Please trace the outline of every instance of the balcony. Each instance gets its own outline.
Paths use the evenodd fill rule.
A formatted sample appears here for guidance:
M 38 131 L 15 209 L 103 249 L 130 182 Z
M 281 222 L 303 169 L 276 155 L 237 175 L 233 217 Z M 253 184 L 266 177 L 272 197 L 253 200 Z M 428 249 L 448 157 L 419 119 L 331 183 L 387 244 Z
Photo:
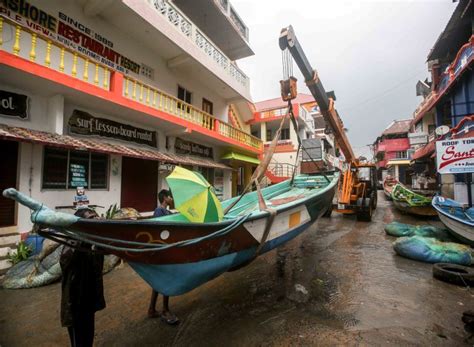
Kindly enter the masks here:
M 193 22 L 197 24 L 208 37 L 212 39 L 217 46 L 232 60 L 235 60 L 250 56 L 254 54 L 249 45 L 249 30 L 232 5 L 229 0 L 175 0 L 172 2 L 178 6 Z
M 238 146 L 248 151 L 260 153 L 264 147 L 261 140 L 222 121 L 205 112 L 137 79 L 126 76 L 86 56 L 69 49 L 39 34 L 17 25 L 6 18 L 0 17 L 0 73 L 3 81 L 19 88 L 31 87 L 44 93 L 61 93 L 75 102 L 80 101 L 103 112 L 109 112 L 126 117 L 134 116 L 147 122 L 152 118 L 160 119 L 160 129 L 173 130 L 178 125 L 182 129 L 203 134 L 216 143 Z

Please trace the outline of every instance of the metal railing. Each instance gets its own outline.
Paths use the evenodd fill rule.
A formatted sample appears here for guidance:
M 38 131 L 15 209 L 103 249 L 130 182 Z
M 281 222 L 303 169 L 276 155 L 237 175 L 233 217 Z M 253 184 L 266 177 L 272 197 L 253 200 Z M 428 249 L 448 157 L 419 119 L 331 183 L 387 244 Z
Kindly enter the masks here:
M 268 170 L 274 175 L 278 177 L 291 177 L 295 169 L 295 165 L 288 163 L 281 163 L 274 160 L 272 160 L 269 165 Z M 300 173 L 299 172 L 299 167 L 296 167 L 296 174 Z
M 230 76 L 243 86 L 247 88 L 249 87 L 249 78 L 221 51 L 217 47 L 208 37 L 201 32 L 193 22 L 189 19 L 176 7 L 171 3 L 165 0 L 147 0 L 154 9 L 163 16 L 179 31 L 205 53 Z
M 251 147 L 261 150 L 263 147 L 262 140 L 234 127 L 191 105 L 152 86 L 143 83 L 125 75 L 123 86 L 123 96 L 145 105 L 165 112 L 173 115 L 193 124 L 200 126 L 207 129 Z

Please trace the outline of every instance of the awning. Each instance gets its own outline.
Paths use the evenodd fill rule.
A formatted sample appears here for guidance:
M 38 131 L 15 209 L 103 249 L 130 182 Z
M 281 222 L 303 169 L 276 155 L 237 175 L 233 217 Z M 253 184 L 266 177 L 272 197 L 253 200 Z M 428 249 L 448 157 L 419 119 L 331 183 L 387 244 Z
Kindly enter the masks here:
M 96 152 L 104 153 L 150 160 L 155 160 L 164 163 L 179 165 L 189 165 L 214 168 L 227 169 L 233 169 L 226 165 L 202 158 L 193 158 L 165 153 L 152 149 L 130 147 L 125 145 L 113 144 L 94 139 L 87 139 L 69 136 L 70 135 L 61 135 L 40 131 L 17 127 L 11 127 L 6 125 L 0 124 L 0 138 L 17 141 L 43 144 L 49 146 L 65 148 L 77 150 L 86 150 Z
M 408 165 L 410 164 L 410 160 L 389 160 L 386 165 L 388 166 L 397 165 Z
M 435 141 L 432 141 L 420 148 L 415 151 L 412 157 L 412 160 L 419 160 L 419 159 L 431 156 L 431 154 L 435 152 Z
M 258 165 L 259 163 L 260 165 L 260 160 L 256 158 L 252 157 L 242 154 L 233 152 L 229 152 L 220 159 L 231 159 L 246 162 Z

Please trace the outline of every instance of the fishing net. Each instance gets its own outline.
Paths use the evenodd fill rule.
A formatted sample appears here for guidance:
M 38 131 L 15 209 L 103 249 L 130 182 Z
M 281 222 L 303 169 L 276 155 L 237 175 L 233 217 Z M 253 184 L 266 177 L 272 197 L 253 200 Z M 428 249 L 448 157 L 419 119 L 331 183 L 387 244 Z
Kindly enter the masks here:
M 414 236 L 410 237 L 402 237 L 398 239 L 393 243 L 393 247 L 396 253 L 404 257 L 428 263 L 450 263 L 462 265 L 470 265 L 473 263 L 472 250 L 469 246 L 451 242 L 442 242 L 430 237 Z
M 420 236 L 425 237 L 434 238 L 440 241 L 453 241 L 447 230 L 443 228 L 439 228 L 431 225 L 413 225 L 396 222 L 393 222 L 385 225 L 384 229 L 387 234 L 391 236 L 399 237 L 412 236 Z

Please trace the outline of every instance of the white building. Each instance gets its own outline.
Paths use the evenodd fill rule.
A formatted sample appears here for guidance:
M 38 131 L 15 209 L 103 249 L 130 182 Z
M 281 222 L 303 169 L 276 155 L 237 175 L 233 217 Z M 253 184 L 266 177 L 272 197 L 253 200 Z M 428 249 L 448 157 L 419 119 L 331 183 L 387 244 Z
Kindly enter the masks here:
M 24 1 L 5 0 L 0 3 L 0 149 L 3 158 L 0 173 L 0 190 L 13 186 L 51 208 L 72 205 L 76 186 L 84 186 L 90 203 L 106 207 L 115 203 L 123 207 L 133 207 L 146 214 L 156 208 L 158 191 L 166 186 L 164 179 L 175 164 L 201 171 L 225 200 L 232 195 L 232 184 L 247 177 L 239 177 L 239 169 L 262 153 L 262 140 L 250 135 L 246 121 L 253 118 L 248 77 L 236 66 L 236 60 L 253 54 L 248 42 L 248 29 L 228 0 L 183 1 L 145 0 L 72 0 Z M 0 197 L 0 244 L 10 246 L 19 239 L 18 233 L 31 230 L 30 213 L 27 209 Z M 0 271 L 6 267 L 7 246 L 0 252 Z

